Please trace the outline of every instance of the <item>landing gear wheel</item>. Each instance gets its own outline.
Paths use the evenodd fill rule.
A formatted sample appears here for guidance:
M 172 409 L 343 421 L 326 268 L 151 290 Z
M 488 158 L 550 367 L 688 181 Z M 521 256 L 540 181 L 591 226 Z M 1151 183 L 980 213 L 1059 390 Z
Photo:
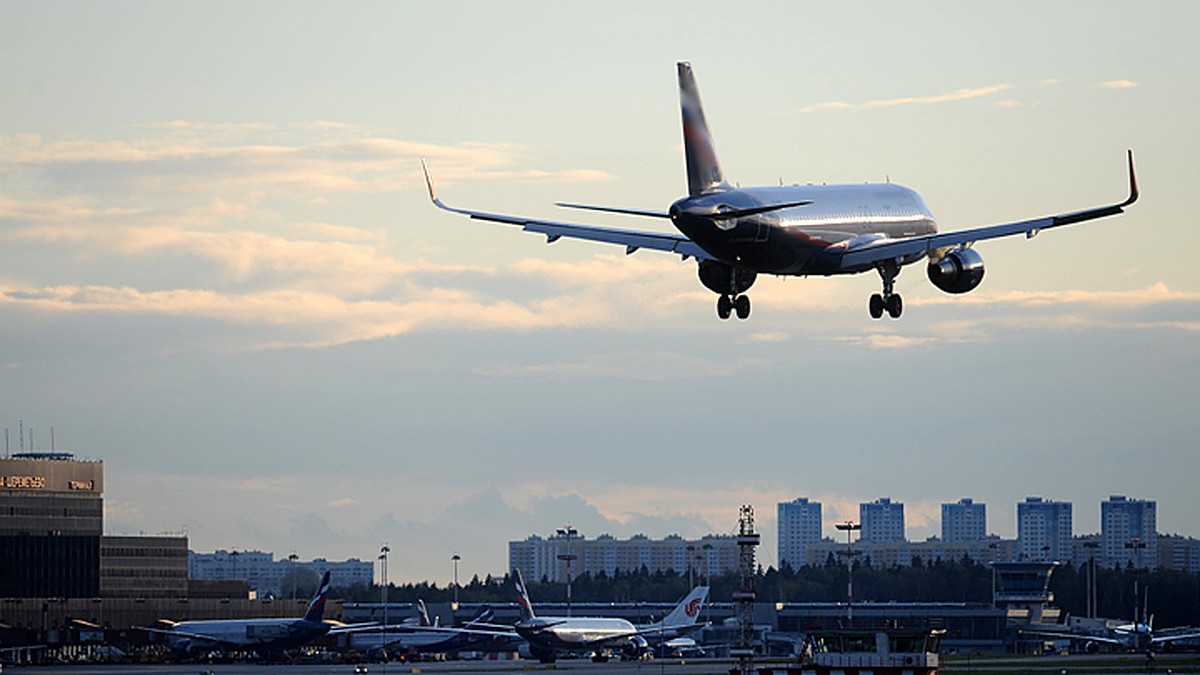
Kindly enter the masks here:
M 750 314 L 750 300 L 748 296 L 744 295 L 739 295 L 732 303 L 738 319 L 743 320 L 747 319 Z
M 729 296 L 723 295 L 718 298 L 717 305 L 717 314 L 720 319 L 725 320 L 729 319 L 733 310 L 733 304 Z
M 900 318 L 903 308 L 903 303 L 900 294 L 892 294 L 887 300 L 885 304 L 888 313 L 891 318 L 896 319 Z
M 883 298 L 880 294 L 873 294 L 870 296 L 869 307 L 869 311 L 871 318 L 878 319 L 882 317 L 884 311 L 885 305 Z

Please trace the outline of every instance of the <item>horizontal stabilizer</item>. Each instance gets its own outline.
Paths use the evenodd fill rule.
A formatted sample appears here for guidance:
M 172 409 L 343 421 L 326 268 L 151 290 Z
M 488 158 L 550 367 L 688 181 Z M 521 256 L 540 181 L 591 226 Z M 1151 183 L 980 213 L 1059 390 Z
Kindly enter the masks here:
M 632 209 L 616 207 L 598 206 L 558 202 L 556 206 L 567 208 L 615 213 L 647 217 L 669 218 L 670 214 L 666 212 L 654 210 Z
M 742 209 L 738 209 L 721 211 L 705 216 L 714 220 L 727 220 L 740 218 L 763 213 L 812 204 L 811 200 L 800 201 Z

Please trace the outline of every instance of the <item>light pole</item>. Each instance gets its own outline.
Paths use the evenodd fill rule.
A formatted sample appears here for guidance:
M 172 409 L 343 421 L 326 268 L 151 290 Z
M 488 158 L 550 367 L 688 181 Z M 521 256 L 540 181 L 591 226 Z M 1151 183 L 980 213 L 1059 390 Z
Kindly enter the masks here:
M 1124 544 L 1125 548 L 1129 549 L 1133 549 L 1136 560 L 1136 569 L 1142 569 L 1141 550 L 1146 548 L 1147 544 L 1139 538 L 1133 538 Z
M 686 546 L 687 556 L 687 565 L 689 577 L 689 590 L 694 587 L 694 578 L 693 559 L 695 555 L 696 546 L 690 544 Z
M 296 587 L 297 583 L 296 572 L 296 563 L 298 560 L 298 556 L 294 550 L 287 558 L 290 563 L 291 587 L 291 598 L 294 602 L 296 598 Z
M 567 598 L 567 615 L 569 618 L 572 614 L 572 563 L 578 557 L 574 554 L 572 542 L 576 539 L 581 538 L 577 530 L 569 524 L 564 527 L 556 530 L 556 534 L 561 538 L 566 540 L 568 544 L 568 554 L 559 554 L 557 558 L 566 562 L 567 570 L 566 596 Z
M 1082 544 L 1088 550 L 1089 554 L 1088 574 L 1084 576 L 1087 583 L 1086 596 L 1087 618 L 1095 618 L 1098 613 L 1096 589 L 1095 550 L 1100 546 L 1099 542 L 1094 539 L 1089 539 Z
M 706 584 L 709 588 L 710 598 L 711 596 L 711 574 L 712 570 L 711 555 L 713 548 L 712 543 L 705 543 L 702 548 L 705 552 L 705 576 Z M 706 602 L 705 606 L 706 616 L 706 623 L 711 623 L 711 602 Z
M 453 594 L 452 611 L 458 612 L 459 603 L 458 564 L 462 557 L 456 552 L 452 555 L 451 559 L 453 566 L 453 585 L 454 583 Z
M 836 529 L 846 532 L 847 540 L 847 547 L 844 553 L 840 552 L 847 558 L 848 570 L 847 620 L 848 628 L 852 627 L 853 579 L 853 557 L 862 553 L 860 550 L 855 550 L 851 548 L 851 532 L 857 530 L 861 530 L 861 524 L 848 520 L 843 523 L 839 523 L 835 525 Z
M 382 655 L 384 672 L 386 672 L 388 658 L 386 634 L 387 627 L 388 595 L 388 582 L 387 565 L 390 548 L 385 541 L 380 550 L 380 553 L 382 586 L 381 591 L 382 609 L 381 642 Z

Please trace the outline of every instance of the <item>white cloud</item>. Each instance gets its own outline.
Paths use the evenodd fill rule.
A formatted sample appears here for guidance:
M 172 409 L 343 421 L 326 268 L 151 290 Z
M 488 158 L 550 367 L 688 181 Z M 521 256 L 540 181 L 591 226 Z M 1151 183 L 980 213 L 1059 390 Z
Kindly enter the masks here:
M 1112 80 L 1100 82 L 1095 85 L 1096 87 L 1106 89 L 1116 90 L 1132 88 L 1140 85 L 1140 83 L 1124 79 L 1118 79 L 1116 80 Z
M 828 110 L 861 110 L 913 105 L 931 105 L 993 96 L 999 93 L 1013 88 L 1012 84 L 998 84 L 973 88 L 965 88 L 941 94 L 921 96 L 901 97 L 885 99 L 877 99 L 864 102 L 854 103 L 842 101 L 831 101 L 814 104 L 794 111 L 796 113 L 807 113 Z

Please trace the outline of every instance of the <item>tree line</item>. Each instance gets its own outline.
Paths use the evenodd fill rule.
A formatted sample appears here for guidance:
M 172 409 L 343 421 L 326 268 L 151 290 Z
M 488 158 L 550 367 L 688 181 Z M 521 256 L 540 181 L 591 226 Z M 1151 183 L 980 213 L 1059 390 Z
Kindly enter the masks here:
M 943 602 L 991 604 L 993 580 L 991 567 L 967 559 L 926 563 L 915 557 L 911 565 L 877 568 L 859 564 L 854 567 L 854 602 Z M 1135 607 L 1140 614 L 1144 598 L 1157 628 L 1186 625 L 1200 626 L 1200 575 L 1165 569 L 1104 568 L 1096 566 L 1097 616 L 1133 620 Z M 643 569 L 612 574 L 581 574 L 572 581 L 573 602 L 675 602 L 689 591 L 689 575 Z M 845 602 L 848 576 L 846 565 L 831 559 L 823 565 L 758 569 L 754 580 L 757 597 L 761 602 Z M 1055 605 L 1073 616 L 1087 615 L 1086 566 L 1059 566 L 1049 579 Z M 473 578 L 458 588 L 459 602 L 507 604 L 515 601 L 514 585 L 508 574 Z M 450 602 L 455 595 L 452 586 L 423 582 L 388 585 L 389 602 Z M 526 579 L 533 603 L 565 603 L 566 583 Z M 727 603 L 741 583 L 737 574 L 693 579 L 711 585 L 710 600 Z M 382 596 L 380 586 L 358 586 L 334 589 L 334 595 L 347 601 L 378 602 Z

